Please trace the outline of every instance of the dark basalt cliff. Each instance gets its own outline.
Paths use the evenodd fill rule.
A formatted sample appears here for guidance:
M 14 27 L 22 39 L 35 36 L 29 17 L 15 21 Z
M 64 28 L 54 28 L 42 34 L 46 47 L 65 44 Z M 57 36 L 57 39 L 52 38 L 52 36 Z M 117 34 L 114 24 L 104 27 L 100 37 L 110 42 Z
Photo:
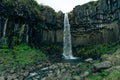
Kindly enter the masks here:
M 33 0 L 0 0 L 0 46 L 1 46 L 7 41 L 9 49 L 10 47 L 11 49 L 13 45 L 24 43 L 28 43 L 31 46 L 41 47 L 39 46 L 44 42 L 50 43 L 54 40 L 55 43 L 57 41 L 52 38 L 57 38 L 53 36 L 56 35 L 58 36 L 56 32 L 57 32 L 57 30 L 62 28 L 63 26 L 63 15 L 65 15 L 61 12 L 56 13 L 53 9 L 48 6 L 40 5 L 35 1 Z
M 43 45 L 41 44 L 45 44 L 60 43 L 60 45 L 63 41 L 63 29 L 64 13 L 60 12 L 62 11 L 56 12 L 51 8 L 49 6 L 45 6 L 37 4 L 37 2 L 33 0 L 0 0 L 0 46 L 2 46 L 6 39 L 9 48 L 12 48 L 13 45 L 24 43 L 28 43 L 31 46 L 39 47 Z M 88 3 L 83 5 L 79 5 L 74 8 L 73 11 L 69 12 L 69 18 L 71 27 L 72 39 L 72 43 L 74 47 L 79 46 L 85 45 L 89 45 L 112 42 L 119 41 L 120 20 L 120 0 L 98 0 L 100 1 L 90 2 Z
M 83 45 L 90 45 L 97 44 L 101 43 L 114 42 L 119 40 L 119 32 L 120 28 L 118 27 L 120 27 L 119 22 L 120 24 L 120 16 L 119 18 L 120 13 L 119 8 L 120 10 L 120 1 L 118 0 L 98 0 L 100 1 L 90 2 L 88 3 L 83 5 L 79 5 L 74 8 L 73 11 L 72 11 L 69 13 L 71 26 L 73 44 L 74 46 Z
M 74 47 L 79 46 L 83 46 L 94 45 L 104 43 L 114 42 L 119 41 L 120 19 L 119 14 L 120 16 L 120 10 L 119 12 L 120 7 L 120 5 L 119 7 L 120 1 L 118 0 L 100 0 L 98 1 L 94 1 L 87 3 L 83 5 L 79 5 L 74 8 L 73 11 L 69 12 L 69 19 L 71 27 L 72 39 L 72 44 Z M 63 40 L 62 32 L 64 30 L 61 28 L 62 29 L 57 29 L 57 33 L 56 38 L 57 36 L 57 42 L 62 42 Z M 48 36 L 49 36 L 48 40 L 51 39 L 49 40 L 53 39 L 52 40 L 53 43 L 55 38 L 52 38 L 53 33 L 51 33 L 48 30 Z M 51 37 L 50 38 L 50 33 L 51 35 Z M 60 26 L 63 27 L 63 25 Z M 47 33 L 46 36 L 47 38 Z M 54 31 L 50 31 L 52 32 Z

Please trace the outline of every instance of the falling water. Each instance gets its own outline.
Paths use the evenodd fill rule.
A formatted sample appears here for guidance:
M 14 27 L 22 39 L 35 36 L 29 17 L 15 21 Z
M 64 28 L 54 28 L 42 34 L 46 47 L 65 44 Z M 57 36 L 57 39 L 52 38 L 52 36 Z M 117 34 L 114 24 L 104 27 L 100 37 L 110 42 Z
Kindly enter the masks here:
M 63 32 L 64 36 L 64 40 L 63 44 L 64 46 L 63 51 L 63 55 L 65 58 L 66 59 L 75 59 L 75 57 L 73 57 L 72 52 L 71 39 L 70 26 L 68 16 L 66 13 L 64 16 L 64 34 Z
M 7 25 L 8 20 L 7 18 L 4 25 L 3 34 L 3 40 L 5 38 Z
M 6 45 L 7 44 L 6 39 L 6 31 L 7 27 L 8 19 L 6 19 L 3 30 L 2 41 L 3 45 Z

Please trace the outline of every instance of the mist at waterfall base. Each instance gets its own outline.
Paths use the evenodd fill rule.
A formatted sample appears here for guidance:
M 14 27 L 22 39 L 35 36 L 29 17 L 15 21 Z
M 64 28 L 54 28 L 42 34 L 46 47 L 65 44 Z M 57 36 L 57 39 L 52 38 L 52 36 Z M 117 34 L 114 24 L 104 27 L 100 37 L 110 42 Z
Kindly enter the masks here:
M 74 57 L 72 53 L 72 49 L 71 38 L 70 27 L 68 15 L 69 14 L 65 13 L 64 18 L 64 28 L 63 37 L 64 35 L 63 40 L 63 55 L 65 59 L 70 59 L 68 60 L 73 59 L 79 59 L 75 57 Z

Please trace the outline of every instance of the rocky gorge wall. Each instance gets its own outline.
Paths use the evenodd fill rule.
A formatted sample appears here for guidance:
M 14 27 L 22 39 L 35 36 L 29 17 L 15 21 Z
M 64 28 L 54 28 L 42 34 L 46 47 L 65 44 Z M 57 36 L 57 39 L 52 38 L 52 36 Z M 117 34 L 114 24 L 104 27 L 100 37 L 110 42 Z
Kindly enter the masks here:
M 51 30 L 53 31 L 60 28 L 60 30 L 63 22 L 61 22 L 63 18 L 63 13 L 59 11 L 58 13 L 56 12 L 55 11 L 55 10 L 48 6 L 40 5 L 34 0 L 15 0 L 17 1 L 11 0 L 0 0 L 0 48 L 4 46 L 4 44 L 7 44 L 9 49 L 16 45 L 23 44 L 27 44 L 31 46 L 31 47 L 35 47 L 39 48 L 43 43 L 44 42 L 46 42 L 46 39 L 50 38 L 48 44 L 51 41 L 53 41 L 51 37 L 51 36 L 53 32 L 50 31 Z M 50 35 L 48 35 L 49 33 L 50 32 Z M 47 38 L 46 36 L 47 33 Z M 49 32 L 47 32 L 48 30 Z M 57 40 L 59 40 L 58 38 Z
M 71 26 L 72 44 L 74 47 L 81 46 L 95 45 L 98 44 L 106 43 L 119 41 L 119 32 L 120 28 L 119 21 L 120 23 L 119 19 L 120 11 L 118 11 L 119 7 L 120 0 L 113 0 L 115 1 L 109 0 L 98 0 L 100 1 L 90 2 L 88 3 L 83 5 L 79 5 L 74 8 L 69 14 L 70 24 Z M 55 31 L 50 30 L 43 33 L 42 33 L 44 37 L 43 36 L 43 41 L 55 43 L 62 43 L 63 41 L 63 29 L 59 29 Z M 56 37 L 56 41 L 55 39 Z
M 0 15 L 0 46 L 2 42 L 3 44 L 2 38 L 4 37 L 3 32 L 4 34 L 4 28 L 6 25 L 6 33 L 5 37 L 7 38 L 7 43 L 11 45 L 14 43 L 15 44 L 27 43 L 28 44 L 33 47 L 35 47 L 34 46 L 39 48 L 43 45 L 47 43 L 48 44 L 63 44 L 63 40 L 64 14 L 62 11 L 56 12 L 51 8 L 48 6 L 40 5 L 36 3 L 37 2 L 30 0 L 32 1 L 26 0 L 27 1 L 21 0 L 22 1 L 16 0 L 17 1 L 11 0 L 12 1 L 3 0 L 5 1 L 2 0 L 0 4 L 0 10 L 1 8 Z M 120 35 L 119 30 L 120 32 L 120 0 L 97 0 L 99 1 L 94 1 L 87 3 L 83 5 L 78 5 L 70 12 L 68 14 L 71 27 L 72 43 L 73 47 L 82 46 L 94 45 L 103 43 L 114 42 L 119 41 L 120 39 L 119 35 Z M 7 20 L 7 25 L 6 23 Z
M 61 29 L 57 30 L 56 31 L 54 30 L 43 30 L 42 35 L 42 42 L 53 43 L 62 43 L 63 41 L 63 30 Z
M 88 3 L 83 5 L 79 5 L 74 8 L 69 14 L 71 26 L 72 30 L 73 30 L 72 35 L 72 41 L 74 46 L 78 46 L 93 45 L 104 43 L 114 42 L 119 41 L 120 37 L 119 34 L 120 36 L 119 30 L 120 32 L 120 24 L 119 26 L 120 20 L 119 16 L 120 14 L 119 8 L 120 9 L 119 3 L 120 5 L 120 0 L 100 0 L 91 2 Z
M 73 47 L 82 46 L 86 46 L 99 44 L 103 43 L 114 42 L 119 40 L 119 31 L 118 27 L 117 22 L 114 22 L 110 24 L 105 24 L 99 25 L 102 27 L 99 29 L 97 29 L 85 31 L 79 31 L 79 29 L 75 30 L 71 30 L 72 43 Z M 64 30 L 60 29 L 55 31 L 53 30 L 43 30 L 42 35 L 43 33 L 42 41 L 43 43 L 47 42 L 48 43 L 61 43 L 62 45 L 63 41 L 63 31 Z M 106 27 L 103 27 L 104 26 Z
M 114 42 L 119 40 L 119 32 L 118 27 L 116 23 L 117 22 L 114 22 L 110 24 L 103 24 L 101 25 L 106 27 L 101 27 L 101 29 L 92 30 L 83 32 L 76 31 L 74 32 L 73 30 L 72 35 L 72 42 L 74 43 L 72 43 L 74 47 L 79 46 L 83 46 L 94 45 L 103 43 Z

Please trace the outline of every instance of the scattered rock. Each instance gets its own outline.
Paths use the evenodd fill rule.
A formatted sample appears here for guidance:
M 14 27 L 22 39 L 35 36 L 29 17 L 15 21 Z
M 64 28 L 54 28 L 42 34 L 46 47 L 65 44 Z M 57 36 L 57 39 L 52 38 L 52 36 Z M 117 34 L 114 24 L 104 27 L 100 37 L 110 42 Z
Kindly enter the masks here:
M 13 77 L 12 76 L 8 76 L 7 80 L 13 80 Z
M 111 72 L 116 71 L 120 69 L 120 66 L 114 66 L 105 70 L 104 71 L 108 74 L 113 73 Z
M 57 73 L 57 75 L 60 75 L 60 70 L 58 68 Z
M 13 68 L 11 71 L 10 69 L 10 74 L 16 73 L 15 72 L 15 70 Z
M 33 80 L 37 80 L 39 79 L 33 78 Z
M 83 63 L 78 63 L 77 66 L 78 67 Z
M 84 61 L 87 62 L 87 63 L 83 64 L 82 62 L 77 64 L 63 63 L 56 63 L 49 65 L 51 66 L 46 65 L 48 66 L 44 66 L 43 64 L 39 65 L 41 64 L 37 64 L 40 66 L 35 65 L 37 66 L 28 67 L 23 69 L 17 70 L 17 72 L 14 70 L 10 70 L 6 72 L 8 74 L 6 75 L 2 75 L 6 77 L 4 78 L 5 77 L 0 77 L 0 80 L 62 80 L 66 79 L 73 80 L 79 80 L 84 79 L 91 73 L 92 73 L 90 69 L 84 70 L 80 68 L 81 65 L 85 65 L 82 67 L 86 66 L 91 65 L 93 64 L 88 64 L 90 63 L 94 60 L 91 58 L 89 58 Z M 109 73 L 113 70 L 118 70 L 116 69 L 120 67 L 114 68 L 114 67 L 110 61 L 105 61 L 103 62 L 102 62 L 94 64 L 93 65 L 93 71 L 98 71 L 102 69 L 105 69 L 106 72 Z M 34 68 L 38 67 L 37 68 L 37 69 Z M 72 74 L 75 73 L 75 75 Z
M 111 67 L 112 65 L 113 64 L 109 61 L 103 61 L 105 62 L 96 63 L 98 64 L 93 64 L 93 71 L 98 71 L 102 69 L 106 69 Z
M 27 71 L 23 73 L 23 76 L 28 76 L 29 72 Z
M 101 56 L 101 59 L 105 61 L 109 61 L 112 62 L 113 65 L 116 66 L 120 65 L 120 61 L 118 60 L 120 60 L 120 56 L 119 52 L 120 50 L 117 50 L 113 55 L 109 54 L 105 54 Z
M 81 77 L 79 76 L 73 76 L 73 80 L 81 80 Z
M 40 80 L 46 80 L 48 78 L 45 77 Z
M 90 63 L 94 60 L 92 58 L 89 58 L 84 61 Z
M 81 76 L 83 78 L 88 76 L 89 74 L 88 70 L 87 72 L 86 70 Z
M 3 61 L 0 61 L 0 64 L 3 64 Z
M 5 80 L 5 78 L 4 77 L 0 77 L 0 80 Z
M 49 72 L 48 77 L 50 77 L 54 74 L 52 73 L 50 73 Z
M 67 70 L 65 68 L 61 70 L 61 72 L 65 72 Z

